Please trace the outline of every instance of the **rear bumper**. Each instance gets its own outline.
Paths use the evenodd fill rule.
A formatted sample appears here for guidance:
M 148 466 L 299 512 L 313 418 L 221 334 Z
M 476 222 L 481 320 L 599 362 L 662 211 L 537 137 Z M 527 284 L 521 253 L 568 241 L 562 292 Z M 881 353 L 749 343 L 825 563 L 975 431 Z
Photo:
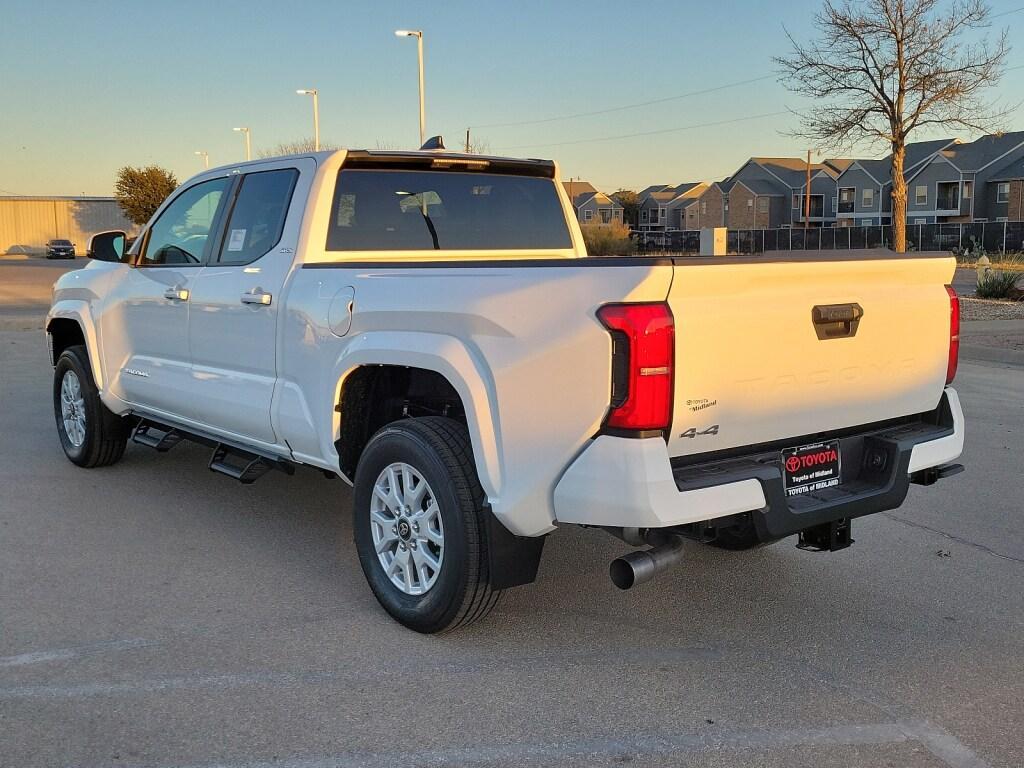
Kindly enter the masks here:
M 901 506 L 913 479 L 923 478 L 926 470 L 954 461 L 963 452 L 964 422 L 957 391 L 947 388 L 936 410 L 898 423 L 848 431 L 840 436 L 843 459 L 842 485 L 794 497 L 786 497 L 777 444 L 753 449 L 748 453 L 697 463 L 671 462 L 661 438 L 631 439 L 600 435 L 573 463 L 555 488 L 554 501 L 558 522 L 599 526 L 653 528 L 686 525 L 749 512 L 763 540 L 780 538 L 823 523 L 866 515 Z M 796 438 L 789 445 L 808 441 Z

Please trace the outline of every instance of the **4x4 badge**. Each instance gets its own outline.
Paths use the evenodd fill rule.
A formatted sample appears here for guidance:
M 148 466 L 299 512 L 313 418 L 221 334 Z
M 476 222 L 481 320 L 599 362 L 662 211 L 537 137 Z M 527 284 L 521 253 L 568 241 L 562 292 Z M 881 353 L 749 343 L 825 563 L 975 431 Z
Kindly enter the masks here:
M 681 433 L 680 437 L 691 438 L 695 438 L 701 436 L 717 435 L 719 430 L 719 425 L 715 424 L 699 432 L 696 428 L 690 428 Z

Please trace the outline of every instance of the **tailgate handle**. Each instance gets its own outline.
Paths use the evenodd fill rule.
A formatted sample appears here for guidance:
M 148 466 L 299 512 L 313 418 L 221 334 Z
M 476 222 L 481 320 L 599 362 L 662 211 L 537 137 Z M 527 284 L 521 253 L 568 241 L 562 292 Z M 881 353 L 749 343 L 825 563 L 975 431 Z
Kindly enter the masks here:
M 845 303 L 847 304 L 817 305 L 812 308 L 812 322 L 819 340 L 839 338 L 847 338 L 855 336 L 859 322 L 864 314 L 863 308 L 857 303 Z

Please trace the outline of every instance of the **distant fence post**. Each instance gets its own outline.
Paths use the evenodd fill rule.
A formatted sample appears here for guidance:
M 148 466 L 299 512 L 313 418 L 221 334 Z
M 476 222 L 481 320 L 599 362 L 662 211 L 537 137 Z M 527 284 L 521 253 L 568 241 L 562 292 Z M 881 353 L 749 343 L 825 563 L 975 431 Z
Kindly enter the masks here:
M 1005 255 L 1006 251 L 1007 233 L 1008 222 L 1004 220 L 1003 225 L 1002 251 Z

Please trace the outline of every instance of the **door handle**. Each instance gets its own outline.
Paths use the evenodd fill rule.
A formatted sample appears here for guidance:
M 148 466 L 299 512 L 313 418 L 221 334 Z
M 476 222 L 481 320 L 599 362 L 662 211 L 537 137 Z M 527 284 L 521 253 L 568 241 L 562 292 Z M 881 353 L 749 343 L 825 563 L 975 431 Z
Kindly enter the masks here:
M 241 303 L 246 304 L 268 306 L 272 304 L 272 294 L 265 292 L 260 288 L 257 288 L 252 291 L 243 293 L 241 297 Z
M 846 338 L 855 336 L 858 325 L 864 314 L 863 308 L 858 303 L 847 303 L 849 304 L 817 305 L 812 308 L 812 322 L 819 340 L 838 338 Z
M 189 291 L 176 286 L 173 288 L 169 289 L 164 292 L 163 296 L 167 299 L 174 301 L 187 301 L 189 297 Z

